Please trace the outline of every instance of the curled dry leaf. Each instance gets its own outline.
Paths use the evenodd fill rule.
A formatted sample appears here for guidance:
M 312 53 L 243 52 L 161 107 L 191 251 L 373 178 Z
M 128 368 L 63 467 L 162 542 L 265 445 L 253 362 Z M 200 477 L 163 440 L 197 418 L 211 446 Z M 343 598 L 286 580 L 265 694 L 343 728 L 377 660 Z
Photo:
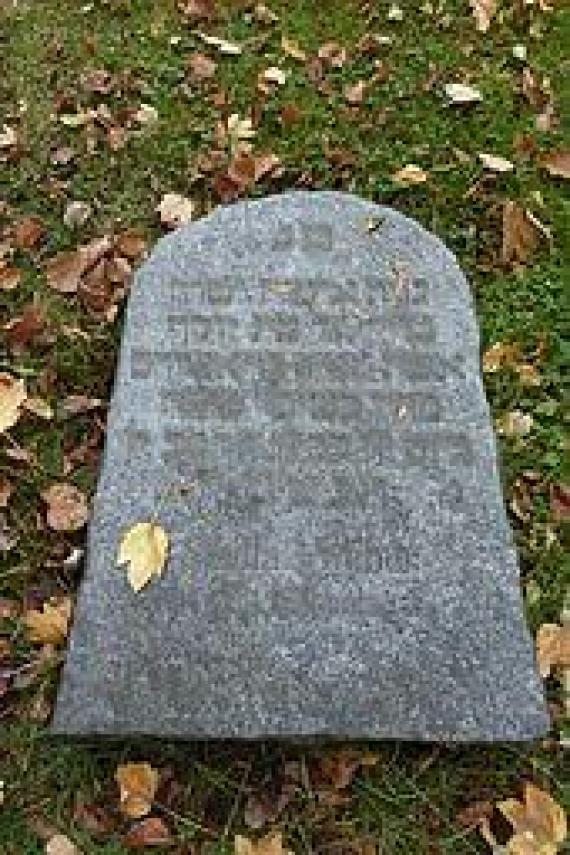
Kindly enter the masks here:
M 164 846 L 172 842 L 172 838 L 169 829 L 160 817 L 148 817 L 133 825 L 122 838 L 122 843 L 127 849 L 136 850 L 154 846 Z
M 10 481 L 4 476 L 0 474 L 0 508 L 5 509 L 8 505 L 9 500 L 13 490 L 13 487 Z
M 420 167 L 413 164 L 407 164 L 395 173 L 393 174 L 392 179 L 395 183 L 404 186 L 412 186 L 426 183 L 428 179 L 428 174 Z
M 500 156 L 487 153 L 479 153 L 478 155 L 479 159 L 485 168 L 491 171 L 499 173 L 506 173 L 514 171 L 514 164 L 510 161 Z
M 139 819 L 145 816 L 150 812 L 158 785 L 158 771 L 145 761 L 136 763 L 130 763 L 118 766 L 114 777 L 120 789 L 120 809 L 123 815 L 132 819 Z
M 484 33 L 488 31 L 492 19 L 496 12 L 496 0 L 470 0 L 470 4 L 475 20 L 477 31 Z
M 81 855 L 81 851 L 79 849 L 67 836 L 60 834 L 56 834 L 47 841 L 45 849 L 46 855 Z
M 55 598 L 43 604 L 42 610 L 30 609 L 23 614 L 23 621 L 27 636 L 32 643 L 42 644 L 50 644 L 56 646 L 63 645 L 67 637 L 72 613 L 72 604 L 69 596 L 59 599 Z
M 158 579 L 162 573 L 168 556 L 169 542 L 168 536 L 162 527 L 152 522 L 142 522 L 134 525 L 126 532 L 120 544 L 118 559 L 118 565 L 128 564 L 127 575 L 128 580 L 133 590 L 138 593 L 155 575 Z
M 549 676 L 553 668 L 561 668 L 566 669 L 570 668 L 570 624 L 543 624 L 538 631 L 536 641 L 537 658 L 541 675 L 544 679 Z
M 136 229 L 129 229 L 119 234 L 115 241 L 115 250 L 121 255 L 126 257 L 130 262 L 138 259 L 145 253 L 147 246 L 147 242 L 143 234 Z
M 497 807 L 513 827 L 514 835 L 508 843 L 506 851 L 515 855 L 555 855 L 560 845 L 565 841 L 567 833 L 567 823 L 564 811 L 549 794 L 542 791 L 532 783 L 526 783 L 524 790 L 523 800 L 509 799 L 499 803 Z
M 570 150 L 557 150 L 544 155 L 541 159 L 541 166 L 553 177 L 566 179 L 570 179 Z
M 255 841 L 237 834 L 234 839 L 234 851 L 235 855 L 294 855 L 291 851 L 284 848 L 282 836 L 280 832 L 273 832 Z
M 451 83 L 444 86 L 444 90 L 450 104 L 458 106 L 465 106 L 477 103 L 482 100 L 482 96 L 479 90 L 467 85 L 458 83 Z
M 191 220 L 194 213 L 194 203 L 189 199 L 177 193 L 167 193 L 162 198 L 156 210 L 159 215 L 161 223 L 168 228 L 175 228 Z
M 24 380 L 16 378 L 9 374 L 5 373 L 0 373 L 0 434 L 14 426 L 19 419 L 22 413 L 22 407 L 27 398 L 27 394 Z
M 514 267 L 526 264 L 543 239 L 549 236 L 548 230 L 528 211 L 515 202 L 508 200 L 503 207 L 503 235 L 501 257 L 505 265 Z
M 67 532 L 76 531 L 82 528 L 87 521 L 89 513 L 87 501 L 83 493 L 72 485 L 62 483 L 53 485 L 42 493 L 42 499 L 47 503 L 47 523 L 54 531 Z
M 216 4 L 215 0 L 179 0 L 178 9 L 184 16 L 193 21 L 200 20 L 207 20 L 211 18 L 215 15 L 215 10 Z

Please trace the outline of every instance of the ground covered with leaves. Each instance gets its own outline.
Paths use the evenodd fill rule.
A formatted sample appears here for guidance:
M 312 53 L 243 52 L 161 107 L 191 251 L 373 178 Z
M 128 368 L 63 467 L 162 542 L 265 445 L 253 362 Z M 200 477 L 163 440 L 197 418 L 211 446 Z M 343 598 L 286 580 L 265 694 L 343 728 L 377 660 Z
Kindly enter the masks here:
M 570 9 L 558 0 L 433 0 L 402 2 L 271 0 L 266 4 L 205 0 L 86 0 L 14 0 L 1 4 L 0 151 L 0 294 L 3 344 L 0 380 L 0 544 L 2 555 L 0 694 L 3 714 L 0 750 L 0 849 L 9 855 L 99 853 L 110 855 L 156 846 L 170 852 L 275 855 L 286 853 L 440 853 L 507 852 L 513 855 L 547 855 L 568 849 L 564 811 L 570 788 L 563 757 L 570 665 L 568 522 L 570 506 L 564 379 L 569 375 L 570 291 Z M 521 557 L 525 600 L 552 713 L 552 734 L 536 745 L 458 748 L 391 744 L 332 746 L 55 742 L 47 729 L 81 570 L 85 527 L 97 472 L 125 299 L 133 269 L 163 231 L 241 197 L 257 197 L 288 188 L 339 188 L 400 209 L 437 233 L 458 256 L 472 283 L 482 329 L 483 367 L 500 441 L 506 495 Z

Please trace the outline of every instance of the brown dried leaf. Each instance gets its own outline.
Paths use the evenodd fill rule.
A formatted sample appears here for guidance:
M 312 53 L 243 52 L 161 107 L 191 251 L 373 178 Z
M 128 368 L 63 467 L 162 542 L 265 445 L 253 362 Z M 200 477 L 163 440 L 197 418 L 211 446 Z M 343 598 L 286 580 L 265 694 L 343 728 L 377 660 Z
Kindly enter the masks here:
M 29 640 L 33 643 L 58 646 L 63 645 L 68 634 L 72 611 L 72 605 L 70 597 L 65 597 L 59 600 L 55 598 L 43 604 L 42 610 L 30 609 L 23 614 L 23 621 Z
M 146 239 L 142 233 L 136 229 L 129 229 L 116 236 L 114 249 L 129 260 L 134 261 L 141 257 L 145 252 L 147 248 L 147 243 Z
M 40 307 L 33 303 L 30 303 L 24 307 L 22 315 L 12 320 L 6 327 L 6 334 L 9 345 L 11 349 L 22 349 L 33 343 L 36 338 L 44 331 L 46 324 L 45 317 Z
M 145 816 L 150 812 L 158 785 L 158 771 L 147 762 L 138 762 L 118 766 L 114 777 L 120 789 L 120 810 L 126 816 L 132 819 L 139 819 Z
M 169 830 L 161 818 L 155 817 L 149 817 L 137 823 L 132 826 L 122 839 L 122 844 L 128 849 L 135 850 L 153 846 L 163 846 L 172 842 L 172 838 Z
M 75 251 L 67 251 L 60 253 L 47 261 L 45 268 L 48 286 L 59 293 L 66 294 L 71 294 L 76 293 L 82 276 L 87 267 L 87 263 L 84 254 L 79 250 Z
M 89 514 L 87 501 L 83 493 L 72 485 L 62 483 L 53 485 L 42 493 L 42 499 L 47 503 L 47 523 L 54 531 L 67 532 L 76 531 L 82 528 L 87 521 Z
M 97 398 L 93 398 L 83 395 L 70 395 L 65 398 L 61 404 L 61 411 L 66 416 L 71 417 L 97 409 L 103 406 L 103 401 Z
M 524 790 L 523 800 L 509 799 L 499 803 L 497 807 L 513 826 L 514 835 L 507 845 L 507 851 L 513 855 L 522 855 L 525 851 L 529 855 L 554 855 L 566 838 L 567 828 L 566 816 L 562 808 L 547 794 L 531 783 L 526 783 Z
M 508 266 L 517 266 L 526 264 L 536 250 L 545 235 L 538 226 L 536 219 L 526 210 L 515 202 L 508 200 L 503 207 L 503 219 L 502 262 Z
M 570 624 L 543 624 L 538 630 L 536 642 L 537 657 L 541 676 L 545 678 L 549 676 L 553 668 L 570 668 Z
M 548 153 L 541 158 L 541 164 L 544 168 L 551 176 L 566 179 L 570 179 L 570 150 L 557 150 Z
M 391 176 L 394 183 L 407 187 L 420 185 L 426 183 L 428 179 L 428 174 L 420 167 L 414 164 L 407 164 Z
M 24 380 L 18 379 L 7 373 L 0 373 L 0 434 L 14 426 L 19 419 L 22 413 L 22 408 L 27 396 Z
M 49 403 L 44 399 L 38 396 L 31 397 L 28 397 L 23 404 L 25 410 L 42 419 L 49 420 L 53 419 L 54 414 L 53 409 Z
M 550 507 L 555 519 L 560 521 L 570 519 L 570 486 L 562 484 L 552 485 L 550 495 Z
M 73 818 L 76 823 L 81 826 L 92 835 L 99 838 L 103 838 L 114 832 L 116 823 L 114 817 L 104 808 L 98 805 L 79 802 L 74 809 Z
M 479 32 L 484 33 L 488 31 L 492 19 L 496 12 L 496 0 L 470 0 L 470 4 L 476 23 L 476 27 Z
M 45 232 L 44 226 L 39 218 L 34 216 L 28 216 L 18 221 L 13 228 L 12 237 L 14 245 L 19 249 L 24 250 L 35 249 L 40 242 Z
M 11 291 L 17 288 L 20 283 L 22 276 L 22 271 L 18 268 L 0 263 L 0 290 L 5 291 Z

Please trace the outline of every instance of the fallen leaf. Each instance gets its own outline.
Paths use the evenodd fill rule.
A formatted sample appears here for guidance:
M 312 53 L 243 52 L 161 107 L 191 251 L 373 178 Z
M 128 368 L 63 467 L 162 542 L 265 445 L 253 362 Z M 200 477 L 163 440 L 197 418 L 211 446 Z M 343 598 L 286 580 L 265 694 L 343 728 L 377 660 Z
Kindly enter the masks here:
M 570 668 L 570 624 L 543 624 L 538 631 L 536 639 L 537 658 L 541 676 L 545 678 L 549 676 L 553 668 Z
M 504 414 L 496 423 L 497 431 L 501 434 L 510 437 L 518 436 L 521 437 L 528 435 L 531 431 L 533 426 L 533 419 L 530 414 L 524 413 L 519 410 L 514 410 Z
M 114 777 L 120 789 L 120 809 L 123 814 L 132 819 L 139 819 L 145 816 L 150 812 L 158 785 L 158 771 L 147 762 L 137 762 L 118 766 Z
M 345 48 L 335 42 L 328 42 L 321 46 L 318 51 L 318 57 L 325 62 L 334 68 L 342 68 L 346 61 L 347 57 L 347 53 Z
M 204 43 L 218 50 L 221 54 L 228 55 L 240 55 L 242 52 L 242 47 L 235 43 L 213 36 L 198 31 L 197 35 Z
M 263 3 L 257 3 L 254 10 L 254 14 L 256 19 L 261 23 L 270 24 L 279 22 L 279 16 L 270 9 Z
M 300 107 L 293 103 L 288 103 L 283 106 L 280 113 L 281 121 L 284 127 L 288 128 L 298 123 L 303 117 L 303 113 Z
M 113 833 L 115 829 L 116 823 L 115 817 L 105 808 L 95 804 L 85 804 L 81 799 L 75 807 L 73 815 L 74 822 L 78 824 L 92 835 L 99 838 L 103 838 Z
M 500 156 L 487 153 L 479 153 L 478 155 L 479 159 L 485 168 L 493 172 L 502 173 L 512 172 L 514 169 L 514 164 L 510 161 Z
M 70 417 L 97 409 L 103 406 L 102 400 L 97 398 L 93 398 L 83 395 L 70 395 L 65 398 L 61 404 L 61 410 L 64 415 Z
M 281 832 L 272 832 L 256 841 L 253 841 L 240 835 L 236 835 L 234 839 L 234 851 L 235 855 L 294 855 L 291 851 L 283 848 L 283 842 Z
M 0 262 L 0 290 L 5 291 L 11 291 L 17 288 L 20 283 L 22 276 L 22 271 L 18 268 L 7 265 Z
M 344 88 L 344 95 L 345 99 L 350 106 L 357 106 L 361 105 L 364 99 L 367 87 L 366 81 L 361 80 Z
M 264 82 L 277 85 L 282 86 L 286 83 L 287 75 L 283 70 L 275 66 L 273 66 L 264 70 L 261 75 Z
M 294 59 L 301 62 L 305 62 L 307 58 L 306 52 L 301 49 L 297 42 L 285 36 L 282 36 L 281 43 L 281 47 L 284 53 Z
M 129 229 L 119 234 L 115 241 L 115 250 L 128 259 L 132 261 L 136 260 L 145 253 L 147 246 L 147 242 L 143 234 L 136 229 Z
M 142 522 L 134 525 L 125 533 L 120 544 L 118 559 L 118 565 L 128 564 L 127 577 L 130 584 L 135 592 L 139 592 L 155 576 L 159 578 L 163 570 L 168 556 L 169 540 L 168 536 L 162 527 L 152 522 Z
M 239 114 L 235 113 L 229 116 L 223 134 L 228 137 L 233 145 L 240 141 L 251 139 L 255 134 L 252 124 L 251 118 L 240 119 Z
M 0 133 L 0 149 L 7 148 L 12 148 L 18 144 L 18 136 L 16 131 L 8 125 L 4 124 L 1 132 Z
M 570 150 L 559 150 L 550 152 L 542 157 L 540 162 L 542 166 L 551 176 L 566 179 L 570 179 Z
M 84 494 L 73 485 L 61 483 L 53 485 L 42 493 L 42 499 L 47 503 L 47 522 L 50 528 L 56 531 L 63 532 L 77 531 L 83 527 L 87 521 L 89 514 L 88 504 Z
M 67 637 L 72 613 L 72 605 L 70 597 L 64 597 L 60 599 L 55 598 L 43 604 L 42 609 L 30 609 L 25 612 L 22 619 L 29 639 L 32 643 L 58 646 L 63 645 Z
M 151 105 L 145 103 L 141 103 L 134 116 L 137 123 L 142 126 L 148 126 L 156 124 L 159 117 L 157 109 Z
M 169 830 L 161 818 L 155 817 L 149 817 L 133 825 L 122 838 L 122 844 L 128 849 L 135 850 L 153 846 L 163 846 L 172 842 L 172 838 Z
M 18 249 L 27 250 L 35 248 L 40 242 L 45 232 L 44 226 L 39 218 L 34 216 L 29 216 L 23 218 L 14 225 L 12 233 L 12 239 L 14 244 Z
M 64 224 L 69 228 L 79 228 L 87 222 L 92 215 L 93 211 L 91 205 L 82 201 L 71 201 L 66 207 L 63 217 Z
M 391 176 L 394 182 L 403 186 L 413 186 L 426 183 L 428 179 L 428 175 L 423 169 L 416 165 L 412 164 L 407 164 Z
M 341 750 L 331 754 L 326 754 L 321 757 L 312 772 L 311 779 L 315 791 L 322 802 L 332 805 L 343 803 L 346 799 L 343 791 L 350 786 L 355 775 L 362 767 L 375 766 L 380 759 L 377 754 L 362 753 L 355 751 Z
M 79 251 L 65 251 L 48 260 L 45 267 L 48 286 L 59 293 L 66 294 L 71 294 L 76 293 L 82 276 L 88 266 L 84 254 Z
M 49 403 L 44 399 L 38 396 L 34 396 L 30 397 L 27 397 L 23 404 L 25 410 L 40 418 L 47 420 L 53 419 L 54 414 L 53 409 Z
M 492 19 L 496 12 L 496 0 L 470 0 L 470 4 L 475 20 L 477 31 L 484 33 L 488 31 Z
M 175 228 L 191 220 L 194 213 L 194 203 L 189 199 L 177 193 L 167 193 L 162 198 L 156 210 L 159 215 L 161 223 L 168 228 Z
M 192 54 L 187 63 L 188 70 L 194 79 L 198 81 L 203 81 L 211 78 L 214 76 L 217 69 L 217 63 L 201 52 L 196 52 Z
M 215 0 L 179 0 L 178 5 L 178 9 L 183 15 L 191 20 L 198 20 L 209 19 L 213 17 L 215 13 Z
M 530 783 L 525 783 L 523 800 L 509 799 L 499 803 L 497 807 L 513 827 L 514 835 L 508 843 L 506 851 L 511 855 L 554 855 L 567 836 L 567 824 L 564 811 L 551 796 Z
M 404 17 L 404 13 L 401 7 L 396 4 L 392 4 L 388 10 L 387 16 L 387 20 L 391 22 L 398 22 L 402 21 Z
M 444 86 L 444 90 L 450 104 L 453 105 L 461 106 L 474 104 L 482 100 L 482 96 L 479 90 L 467 85 L 458 83 L 451 83 Z
M 22 413 L 22 407 L 27 397 L 26 389 L 24 380 L 18 379 L 7 373 L 0 373 L 0 433 L 4 432 L 15 425 L 19 419 Z
M 561 521 L 570 518 L 570 486 L 563 484 L 552 485 L 550 493 L 550 507 L 555 519 Z
M 60 834 L 56 834 L 47 841 L 45 849 L 46 855 L 81 855 L 81 852 L 75 844 L 67 837 Z
M 518 203 L 509 200 L 504 203 L 503 210 L 503 220 L 502 261 L 505 265 L 514 267 L 526 264 L 545 236 L 545 229 L 529 211 L 521 207 Z

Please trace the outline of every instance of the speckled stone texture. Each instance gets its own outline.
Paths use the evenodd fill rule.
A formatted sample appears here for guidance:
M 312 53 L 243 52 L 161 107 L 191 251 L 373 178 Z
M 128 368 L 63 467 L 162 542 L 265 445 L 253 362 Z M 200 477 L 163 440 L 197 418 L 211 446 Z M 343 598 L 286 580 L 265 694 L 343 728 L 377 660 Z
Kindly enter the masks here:
M 517 562 L 503 504 L 493 434 L 480 376 L 478 331 L 468 285 L 451 253 L 435 238 L 404 216 L 342 193 L 298 192 L 227 207 L 162 239 L 136 277 L 129 305 L 109 421 L 105 454 L 88 542 L 87 564 L 53 726 L 55 734 L 116 735 L 137 734 L 190 738 L 350 737 L 458 741 L 525 740 L 546 733 L 547 718 L 530 640 L 522 615 Z M 170 533 L 173 548 L 163 577 L 135 595 L 115 559 L 122 534 L 132 523 L 154 518 Z

